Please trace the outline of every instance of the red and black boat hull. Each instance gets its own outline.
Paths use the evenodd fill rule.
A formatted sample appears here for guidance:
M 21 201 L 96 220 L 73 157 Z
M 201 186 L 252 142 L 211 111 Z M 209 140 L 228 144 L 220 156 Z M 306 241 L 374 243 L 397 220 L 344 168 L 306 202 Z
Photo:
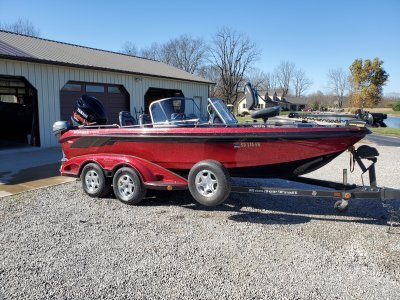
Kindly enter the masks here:
M 229 171 L 231 176 L 252 177 L 261 177 L 288 178 L 308 173 L 323 166 L 363 138 L 369 132 L 367 128 L 349 127 L 328 128 L 324 127 L 287 128 L 273 127 L 212 127 L 208 128 L 149 128 L 82 129 L 66 131 L 59 139 L 67 159 L 83 155 L 107 153 L 136 156 L 149 161 L 180 174 L 187 173 L 193 165 L 202 160 L 211 159 L 221 162 Z

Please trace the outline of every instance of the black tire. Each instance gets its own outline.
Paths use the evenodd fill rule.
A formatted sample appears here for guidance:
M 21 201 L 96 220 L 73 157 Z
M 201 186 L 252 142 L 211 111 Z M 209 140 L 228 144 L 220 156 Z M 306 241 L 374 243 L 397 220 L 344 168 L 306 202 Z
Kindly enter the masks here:
M 213 160 L 204 160 L 194 165 L 189 172 L 188 181 L 190 193 L 197 202 L 206 206 L 215 206 L 224 202 L 230 194 L 231 190 L 231 184 L 229 172 L 227 170 L 221 163 Z
M 101 167 L 94 163 L 88 163 L 83 169 L 80 176 L 82 184 L 83 189 L 86 194 L 92 197 L 100 197 L 104 196 L 110 192 L 111 186 L 107 182 L 103 171 Z
M 122 167 L 114 173 L 113 182 L 113 190 L 116 197 L 122 202 L 126 204 L 132 205 L 137 204 L 142 201 L 146 193 L 146 190 L 142 183 L 141 179 L 135 170 L 129 167 Z

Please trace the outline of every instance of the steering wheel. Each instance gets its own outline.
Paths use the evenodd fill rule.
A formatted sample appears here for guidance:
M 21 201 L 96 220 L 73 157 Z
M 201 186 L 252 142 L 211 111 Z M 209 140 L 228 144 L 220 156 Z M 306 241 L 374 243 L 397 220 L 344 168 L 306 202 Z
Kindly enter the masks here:
M 174 113 L 172 114 L 171 115 L 171 120 L 184 120 L 185 118 L 185 114 L 183 113 Z

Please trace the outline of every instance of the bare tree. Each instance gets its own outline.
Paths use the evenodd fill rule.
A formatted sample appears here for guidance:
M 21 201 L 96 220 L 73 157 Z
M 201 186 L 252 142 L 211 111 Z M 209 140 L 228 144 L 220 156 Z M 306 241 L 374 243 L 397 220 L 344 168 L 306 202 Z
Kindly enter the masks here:
M 247 37 L 229 28 L 223 28 L 217 32 L 213 40 L 213 44 L 210 50 L 210 63 L 219 71 L 221 96 L 229 103 L 234 104 L 238 101 L 238 92 L 245 78 L 246 72 L 251 68 L 253 64 L 259 57 L 259 51 L 255 43 L 253 42 Z
M 205 44 L 203 40 L 199 38 L 197 39 L 193 38 L 189 35 L 183 35 L 178 38 L 173 39 L 166 43 L 162 48 L 162 57 L 164 62 L 178 68 L 193 74 L 197 72 L 203 63 L 205 59 L 206 52 L 206 48 Z
M 268 90 L 269 82 L 269 76 L 268 78 L 269 73 L 267 74 L 262 71 L 258 69 L 253 69 L 253 71 L 246 77 L 246 81 L 250 82 L 254 88 L 255 88 L 258 90 Z
M 36 28 L 30 20 L 26 19 L 19 18 L 15 23 L 9 24 L 0 24 L 0 29 L 16 33 L 21 34 L 38 37 L 39 35 L 40 37 L 40 30 Z
M 266 91 L 268 92 L 276 90 L 278 85 L 276 76 L 272 73 L 268 72 L 266 75 L 267 84 L 266 85 Z
M 209 97 L 214 98 L 212 97 L 217 97 L 221 95 L 220 86 L 221 86 L 220 81 L 219 71 L 216 67 L 209 65 L 204 65 L 198 69 L 197 75 L 198 75 L 211 81 L 215 83 L 215 85 L 209 85 Z
M 154 43 L 150 46 L 139 50 L 133 42 L 127 41 L 122 47 L 122 48 L 120 52 L 128 55 L 135 56 L 140 56 L 144 58 L 160 61 L 162 61 L 162 48 L 159 44 L 155 43 Z
M 307 100 L 309 107 L 318 106 L 313 108 L 315 109 L 321 107 L 325 108 L 332 107 L 334 103 L 335 97 L 334 95 L 330 94 L 325 94 L 321 91 L 319 90 L 317 91 L 312 93 L 307 96 Z
M 163 61 L 162 56 L 162 47 L 157 43 L 153 43 L 152 45 L 146 48 L 141 49 L 140 53 L 140 57 L 141 56 L 145 58 L 159 61 Z
M 133 42 L 126 42 L 122 48 L 122 53 L 135 56 L 139 55 L 146 58 L 163 62 L 188 72 L 191 73 L 197 73 L 204 62 L 207 51 L 205 44 L 202 39 L 195 39 L 187 35 L 183 35 L 178 38 L 172 39 L 168 42 L 162 45 L 154 43 L 149 47 L 143 48 L 139 51 Z
M 277 89 L 277 85 L 276 78 L 274 74 L 269 72 L 267 73 L 263 73 L 265 72 L 255 69 L 251 72 L 251 74 L 245 79 L 250 82 L 251 82 L 252 86 L 256 88 L 259 92 L 261 91 L 265 92 L 270 95 L 272 95 Z
M 336 97 L 338 104 L 339 108 L 342 108 L 344 100 L 345 100 L 345 93 L 349 90 L 350 86 L 349 79 L 349 74 L 346 73 L 343 69 L 339 68 L 337 69 L 332 69 L 328 71 L 328 83 L 331 90 Z
M 295 65 L 293 62 L 283 61 L 276 67 L 275 72 L 277 80 L 277 81 L 282 91 L 282 96 L 284 96 L 288 95 L 290 86 L 290 82 L 292 81 L 295 71 Z
M 310 86 L 312 83 L 312 81 L 306 77 L 306 76 L 303 70 L 299 69 L 294 71 L 293 76 L 292 82 L 294 87 L 296 97 L 300 97 Z
M 127 41 L 123 46 L 121 52 L 122 53 L 133 56 L 137 56 L 138 55 L 138 51 L 136 46 L 133 42 Z

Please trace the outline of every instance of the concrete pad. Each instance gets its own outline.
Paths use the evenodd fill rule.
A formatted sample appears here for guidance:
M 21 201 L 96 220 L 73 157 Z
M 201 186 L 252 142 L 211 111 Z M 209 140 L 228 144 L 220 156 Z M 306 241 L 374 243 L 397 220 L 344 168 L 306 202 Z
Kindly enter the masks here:
M 23 192 L 40 188 L 56 185 L 76 180 L 75 178 L 59 176 L 55 176 L 57 177 L 51 177 L 43 179 L 36 180 L 24 182 L 18 184 L 8 185 L 0 185 L 0 198 L 7 196 L 12 195 Z
M 42 148 L 21 148 L 4 150 L 0 151 L 0 198 L 10 195 L 30 190 L 58 184 L 75 180 L 74 178 L 59 176 L 59 169 L 61 164 L 62 152 L 60 147 L 40 149 Z

